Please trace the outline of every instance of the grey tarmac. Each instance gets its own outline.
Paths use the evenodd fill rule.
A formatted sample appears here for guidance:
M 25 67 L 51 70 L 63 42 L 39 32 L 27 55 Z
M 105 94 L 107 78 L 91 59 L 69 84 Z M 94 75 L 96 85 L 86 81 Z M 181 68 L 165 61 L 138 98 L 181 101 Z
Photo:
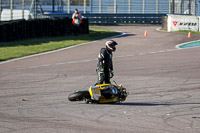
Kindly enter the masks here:
M 104 44 L 106 40 L 102 40 L 84 45 L 56 52 L 1 64 L 0 65 L 0 133 L 104 133 L 102 132 L 111 133 L 200 133 L 200 51 L 200 47 L 185 49 L 178 49 L 174 47 L 178 44 L 195 40 L 199 40 L 200 36 L 192 34 L 192 38 L 187 38 L 187 34 L 181 33 L 172 33 L 157 31 L 160 25 L 136 26 L 96 26 L 100 28 L 126 32 L 126 35 L 114 38 L 118 43 L 117 50 L 114 54 L 114 65 L 115 75 L 113 79 L 127 88 L 129 95 L 124 103 L 120 104 L 86 104 L 83 102 L 71 102 L 67 100 L 68 93 L 78 90 L 84 90 L 97 82 L 97 76 L 95 70 L 96 68 L 97 58 L 100 48 L 105 46 Z M 148 36 L 143 36 L 146 29 Z

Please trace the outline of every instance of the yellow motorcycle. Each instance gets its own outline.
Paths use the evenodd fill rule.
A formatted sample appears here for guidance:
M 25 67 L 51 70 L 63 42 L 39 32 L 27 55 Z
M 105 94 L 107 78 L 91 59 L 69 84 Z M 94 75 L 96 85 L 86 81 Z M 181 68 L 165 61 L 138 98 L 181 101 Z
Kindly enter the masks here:
M 90 87 L 88 90 L 78 91 L 75 92 L 70 94 L 69 95 L 68 97 L 69 101 L 85 101 L 87 103 L 120 103 L 126 100 L 126 98 L 128 95 L 128 93 L 124 87 L 120 84 L 121 85 L 105 84 L 98 84 L 100 85 L 95 85 Z

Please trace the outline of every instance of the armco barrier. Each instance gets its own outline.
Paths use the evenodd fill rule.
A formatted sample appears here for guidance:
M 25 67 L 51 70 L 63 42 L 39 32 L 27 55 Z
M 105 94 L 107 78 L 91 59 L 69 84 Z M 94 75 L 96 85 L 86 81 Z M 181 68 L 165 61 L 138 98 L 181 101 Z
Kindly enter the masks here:
M 72 19 L 70 18 L 65 18 L 67 17 L 63 18 L 50 18 L 31 20 L 19 20 L 3 22 L 1 20 L 0 25 L 0 42 L 5 42 L 19 40 L 34 38 L 45 37 L 58 36 L 67 35 L 71 35 L 73 30 Z M 80 26 L 81 35 L 82 34 L 89 34 L 89 30 L 88 19 L 84 17 L 83 22 Z
M 161 24 L 162 22 L 162 16 L 164 16 L 167 14 L 83 14 L 81 15 L 89 19 L 89 23 L 92 24 L 108 24 L 123 23 L 127 23 L 144 24 Z M 72 15 L 71 14 L 63 13 L 48 13 L 44 14 L 41 14 L 44 16 L 53 18 L 62 17 L 69 17 L 69 19 Z

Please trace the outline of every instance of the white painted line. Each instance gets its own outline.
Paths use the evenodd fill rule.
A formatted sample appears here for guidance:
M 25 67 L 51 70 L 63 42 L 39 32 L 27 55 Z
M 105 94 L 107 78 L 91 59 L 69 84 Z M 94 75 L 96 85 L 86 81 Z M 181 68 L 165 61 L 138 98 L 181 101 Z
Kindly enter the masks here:
M 117 38 L 118 37 L 123 36 L 127 33 L 123 32 L 117 31 L 115 32 L 120 32 L 121 34 L 120 35 L 116 35 L 111 37 L 105 38 L 98 40 L 90 42 L 84 43 L 79 44 L 75 45 L 60 49 L 46 52 L 32 55 L 27 56 L 13 59 L 1 62 L 0 63 L 1 64 L 9 63 L 12 62 L 25 59 L 38 56 L 44 55 L 57 52 L 73 48 L 84 45 L 97 42 L 113 38 Z
M 124 58 L 126 56 L 116 56 L 113 58 Z
M 82 60 L 77 61 L 63 62 L 58 63 L 54 64 L 47 64 L 38 66 L 34 66 L 25 68 L 18 68 L 17 70 L 33 69 L 34 68 L 48 67 L 61 65 L 70 64 L 84 63 L 89 62 L 96 61 L 99 59 L 95 58 L 97 59 Z M 188 48 L 185 48 L 181 49 L 172 49 L 164 50 L 149 52 L 145 53 L 131 54 L 127 55 L 115 56 L 112 58 L 122 58 L 129 57 L 138 56 L 142 56 L 150 54 L 155 54 L 167 52 L 171 52 L 181 50 L 187 49 Z
M 28 68 L 26 68 L 19 68 L 16 70 L 24 70 Z
M 145 55 L 147 53 L 141 53 L 138 55 Z
M 78 61 L 73 61 L 69 62 L 64 63 L 66 64 L 71 64 L 78 63 Z
M 81 63 L 93 61 L 91 60 L 84 60 L 80 61 Z
M 159 52 L 157 52 L 148 52 L 148 54 L 155 54 Z
M 160 50 L 162 51 L 158 51 L 158 53 L 167 52 L 164 50 Z
M 67 63 L 65 63 L 57 63 L 54 65 L 63 65 Z
M 52 66 L 49 64 L 43 64 L 45 65 L 40 65 L 43 67 Z
M 126 55 L 123 57 L 132 57 L 136 55 L 134 54 L 132 55 Z
M 39 66 L 31 66 L 33 67 L 28 67 L 29 69 L 41 67 Z M 25 69 L 25 68 L 24 67 L 24 69 Z
M 168 51 L 166 52 L 176 51 L 179 49 L 169 49 L 165 51 Z
M 83 63 L 95 61 L 99 60 L 96 58 L 97 59 L 82 60 L 77 61 L 63 62 L 58 63 L 54 64 L 49 64 L 37 66 L 34 66 L 26 68 L 19 68 L 16 70 L 22 70 L 29 69 L 38 68 L 47 67 L 56 66 L 68 64 L 72 64 Z M 117 56 L 112 57 L 114 58 L 123 58 L 127 57 L 140 56 L 151 54 L 156 54 L 166 52 L 170 52 L 180 50 L 178 49 L 170 49 L 166 50 L 162 50 L 155 52 L 157 51 L 153 52 L 142 53 L 134 54 L 125 55 Z
M 125 32 L 121 32 L 121 34 L 119 35 L 114 36 L 98 40 L 90 42 L 80 44 L 64 48 L 57 50 L 47 52 L 33 55 L 28 56 L 20 58 L 10 60 L 3 62 L 0 63 L 1 64 L 2 64 L 15 61 L 24 59 L 37 56 L 48 54 L 61 51 L 64 50 L 65 50 L 76 47 L 88 44 L 93 43 L 100 41 L 109 39 L 118 37 L 122 36 L 126 34 Z M 180 48 L 180 46 L 187 45 L 185 44 L 192 43 L 198 41 L 200 41 L 200 40 L 195 40 L 197 41 L 193 41 L 180 44 L 176 45 L 176 49 L 161 50 L 156 52 L 155 51 L 151 52 L 135 54 L 130 54 L 128 55 L 116 56 L 112 58 L 121 58 L 137 56 L 137 55 L 141 56 L 150 54 L 154 54 L 166 52 L 170 52 L 180 50 L 189 49 L 187 48 Z M 38 66 L 34 66 L 26 68 L 19 68 L 16 70 L 34 69 L 32 68 L 46 67 L 59 65 L 70 64 L 82 63 L 94 61 L 99 60 L 97 59 L 94 59 L 90 60 L 82 60 L 78 61 L 64 62 L 53 64 L 49 64 Z M 117 31 L 115 32 L 119 32 L 121 31 Z M 191 48 L 193 48 L 192 46 Z
M 22 70 L 29 69 L 38 68 L 47 67 L 56 66 L 68 64 L 72 64 L 83 63 L 94 61 L 98 60 L 97 59 L 93 59 L 91 60 L 86 60 L 74 61 L 68 62 L 64 62 L 53 64 L 46 64 L 37 66 L 33 66 L 25 68 L 17 68 L 17 70 Z

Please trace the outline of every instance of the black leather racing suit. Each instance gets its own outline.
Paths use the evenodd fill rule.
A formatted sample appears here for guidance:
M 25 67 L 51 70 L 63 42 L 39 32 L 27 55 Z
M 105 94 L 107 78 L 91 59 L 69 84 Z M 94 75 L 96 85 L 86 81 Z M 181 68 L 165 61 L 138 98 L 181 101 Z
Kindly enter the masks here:
M 110 83 L 110 72 L 113 71 L 112 55 L 112 52 L 110 51 L 106 48 L 102 48 L 100 51 L 98 58 L 97 70 L 98 78 L 98 84 L 103 84 L 103 82 L 108 83 Z

